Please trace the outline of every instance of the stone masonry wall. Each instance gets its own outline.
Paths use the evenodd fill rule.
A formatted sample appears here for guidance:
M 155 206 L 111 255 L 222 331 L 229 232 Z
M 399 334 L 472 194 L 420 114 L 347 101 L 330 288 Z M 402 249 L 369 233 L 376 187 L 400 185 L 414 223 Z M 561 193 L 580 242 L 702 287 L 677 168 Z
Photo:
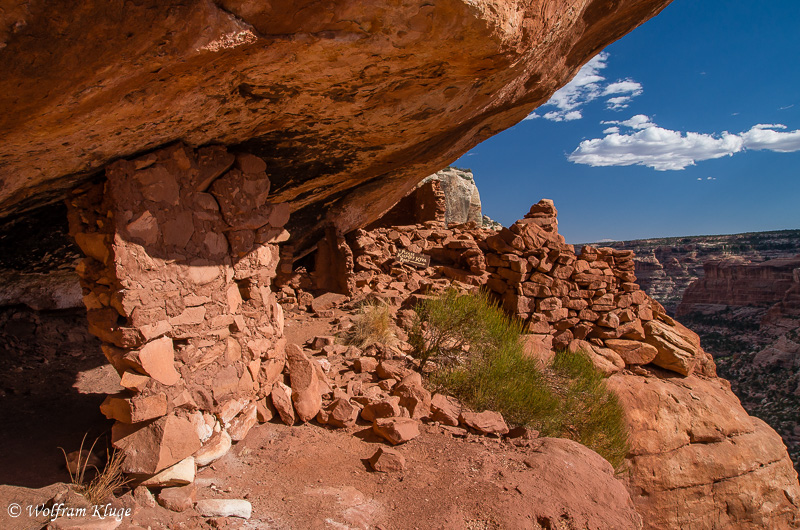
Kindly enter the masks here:
M 268 394 L 284 368 L 283 313 L 269 287 L 279 261 L 279 243 L 289 238 L 283 227 L 289 218 L 288 204 L 270 204 L 265 162 L 253 155 L 228 153 L 224 147 L 209 147 L 196 150 L 177 144 L 133 160 L 121 160 L 107 167 L 105 185 L 92 185 L 69 201 L 70 232 L 87 257 L 78 268 L 91 332 L 102 340 L 102 351 L 121 376 L 126 392 L 108 397 L 101 408 L 107 417 L 117 420 L 112 433 L 114 445 L 125 453 L 125 472 L 150 476 L 178 463 L 192 466 L 208 458 L 198 456 L 242 438 L 256 421 L 258 399 Z
M 373 228 L 413 224 L 419 224 L 429 221 L 437 221 L 444 222 L 446 214 L 445 195 L 440 180 L 426 180 L 421 183 L 411 192 L 402 199 L 390 210 L 379 219 L 367 227 L 368 231 Z
M 499 232 L 477 228 L 474 223 L 447 226 L 438 222 L 376 229 L 371 231 L 357 230 L 348 238 L 353 250 L 353 280 L 357 290 L 378 293 L 382 296 L 404 298 L 410 290 L 414 301 L 454 281 L 473 289 L 481 287 L 495 293 L 505 310 L 525 322 L 527 347 L 533 355 L 551 356 L 553 349 L 585 350 L 590 354 L 596 366 L 609 375 L 626 367 L 651 363 L 683 375 L 696 372 L 711 376 L 716 373 L 710 356 L 703 351 L 695 334 L 669 317 L 663 307 L 640 290 L 634 274 L 633 252 L 584 246 L 579 254 L 557 232 L 557 212 L 551 200 L 542 200 L 522 219 Z M 397 262 L 393 257 L 401 248 L 431 256 L 431 266 L 421 270 Z

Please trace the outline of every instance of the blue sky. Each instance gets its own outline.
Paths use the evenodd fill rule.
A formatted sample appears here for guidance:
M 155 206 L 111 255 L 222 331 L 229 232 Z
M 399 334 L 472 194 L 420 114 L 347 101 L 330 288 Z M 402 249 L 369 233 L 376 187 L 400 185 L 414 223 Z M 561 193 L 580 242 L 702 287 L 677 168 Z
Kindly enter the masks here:
M 800 4 L 795 0 L 748 1 L 740 0 L 676 0 L 660 14 L 614 44 L 582 69 L 574 81 L 526 120 L 475 147 L 453 165 L 473 169 L 486 214 L 506 225 L 523 216 L 532 204 L 544 197 L 553 199 L 559 211 L 559 231 L 572 243 L 684 235 L 716 234 L 800 228 Z

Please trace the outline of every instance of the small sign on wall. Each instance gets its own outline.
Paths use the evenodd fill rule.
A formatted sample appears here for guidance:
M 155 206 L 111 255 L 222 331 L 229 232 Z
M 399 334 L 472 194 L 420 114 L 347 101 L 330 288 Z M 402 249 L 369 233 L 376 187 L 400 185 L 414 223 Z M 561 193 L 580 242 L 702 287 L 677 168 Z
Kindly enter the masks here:
M 396 260 L 402 263 L 407 263 L 419 268 L 427 268 L 430 264 L 430 256 L 424 254 L 412 252 L 405 249 L 398 249 L 395 256 Z

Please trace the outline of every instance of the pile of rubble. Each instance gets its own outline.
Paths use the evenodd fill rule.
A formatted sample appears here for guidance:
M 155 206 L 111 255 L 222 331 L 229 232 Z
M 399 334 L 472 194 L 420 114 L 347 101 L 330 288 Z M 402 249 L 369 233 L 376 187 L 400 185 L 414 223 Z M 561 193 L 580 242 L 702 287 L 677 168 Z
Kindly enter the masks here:
M 418 361 L 413 359 L 397 348 L 376 344 L 365 349 L 333 343 L 333 337 L 318 337 L 310 344 L 321 348 L 310 355 L 298 346 L 291 343 L 287 348 L 287 372 L 290 385 L 278 381 L 272 389 L 271 400 L 260 401 L 259 416 L 265 422 L 275 414 L 287 425 L 314 420 L 321 424 L 339 428 L 353 427 L 359 419 L 371 423 L 374 432 L 392 445 L 404 443 L 419 435 L 418 421 L 427 420 L 449 427 L 452 434 L 466 436 L 468 428 L 477 433 L 488 435 L 506 435 L 509 430 L 501 415 L 491 411 L 476 413 L 464 409 L 456 399 L 440 394 L 432 394 L 424 387 Z

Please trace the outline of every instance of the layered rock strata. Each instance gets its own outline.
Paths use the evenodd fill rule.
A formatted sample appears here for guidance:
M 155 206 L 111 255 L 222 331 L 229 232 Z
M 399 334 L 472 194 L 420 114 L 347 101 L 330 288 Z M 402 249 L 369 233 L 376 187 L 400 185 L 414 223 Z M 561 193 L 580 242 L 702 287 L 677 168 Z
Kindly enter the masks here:
M 705 306 L 770 306 L 782 301 L 786 292 L 792 287 L 796 270 L 800 272 L 800 256 L 775 259 L 759 263 L 744 263 L 738 260 L 715 260 L 704 263 L 703 268 L 704 273 L 702 278 L 695 281 L 685 291 L 681 302 L 676 311 L 678 317 L 701 309 Z
M 800 417 L 797 413 L 800 400 L 800 277 L 800 258 L 778 258 L 760 263 L 743 264 L 736 259 L 706 264 L 708 277 L 694 282 L 688 289 L 678 310 L 682 319 L 691 324 L 704 340 L 707 350 L 715 356 L 721 374 L 731 381 L 732 388 L 748 412 L 766 421 L 779 432 L 788 448 L 796 469 L 800 469 Z
M 800 262 L 796 268 L 792 270 L 792 280 L 790 285 L 784 292 L 779 302 L 772 306 L 764 316 L 761 322 L 761 327 L 785 332 L 800 329 Z
M 90 331 L 102 340 L 102 351 L 120 375 L 125 392 L 108 397 L 101 410 L 116 421 L 112 440 L 125 456 L 125 472 L 150 476 L 193 455 L 217 432 L 231 429 L 251 412 L 249 404 L 268 393 L 284 368 L 283 313 L 269 287 L 279 260 L 278 242 L 287 239 L 288 205 L 272 202 L 263 160 L 248 154 L 235 155 L 220 146 L 196 150 L 177 144 L 136 159 L 116 162 L 106 169 L 106 184 L 92 185 L 69 201 L 70 230 L 86 257 L 78 267 Z
M 663 305 L 672 316 L 683 298 L 685 290 L 695 281 L 704 277 L 704 263 L 716 260 L 737 259 L 745 263 L 757 263 L 778 258 L 790 257 L 800 253 L 800 230 L 785 230 L 780 231 L 711 236 L 694 236 L 637 240 L 608 243 L 611 248 L 633 250 L 636 254 L 636 272 L 639 285 L 652 297 Z

